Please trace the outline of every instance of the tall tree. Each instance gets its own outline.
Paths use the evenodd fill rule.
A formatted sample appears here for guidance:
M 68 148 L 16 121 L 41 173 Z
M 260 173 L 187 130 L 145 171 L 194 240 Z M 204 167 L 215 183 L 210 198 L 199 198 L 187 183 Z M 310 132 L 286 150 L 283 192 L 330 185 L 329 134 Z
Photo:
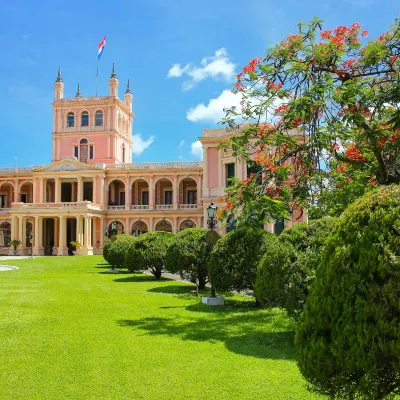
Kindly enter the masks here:
M 368 32 L 357 23 L 347 26 L 340 26 L 333 30 L 323 30 L 321 21 L 316 18 L 308 24 L 298 24 L 298 34 L 290 35 L 277 45 L 267 50 L 265 57 L 254 58 L 238 74 L 233 91 L 242 97 L 241 109 L 229 108 L 222 122 L 228 126 L 243 123 L 243 133 L 232 138 L 227 146 L 232 148 L 234 155 L 255 161 L 259 171 L 244 180 L 234 179 L 226 197 L 226 208 L 220 215 L 227 218 L 234 212 L 240 223 L 253 223 L 257 220 L 282 217 L 298 208 L 309 209 L 311 216 L 338 215 L 355 199 L 376 186 L 400 182 L 400 99 L 399 70 L 400 34 L 399 21 L 395 20 L 391 30 L 384 33 L 377 39 L 367 41 Z

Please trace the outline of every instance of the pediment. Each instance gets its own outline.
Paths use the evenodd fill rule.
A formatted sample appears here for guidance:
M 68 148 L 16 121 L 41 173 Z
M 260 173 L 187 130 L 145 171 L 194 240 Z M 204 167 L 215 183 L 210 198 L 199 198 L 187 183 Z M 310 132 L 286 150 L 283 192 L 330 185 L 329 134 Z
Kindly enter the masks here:
M 75 171 L 96 170 L 100 169 L 98 167 L 79 162 L 74 157 L 70 159 L 65 159 L 52 163 L 52 164 L 35 169 L 35 172 L 54 172 Z

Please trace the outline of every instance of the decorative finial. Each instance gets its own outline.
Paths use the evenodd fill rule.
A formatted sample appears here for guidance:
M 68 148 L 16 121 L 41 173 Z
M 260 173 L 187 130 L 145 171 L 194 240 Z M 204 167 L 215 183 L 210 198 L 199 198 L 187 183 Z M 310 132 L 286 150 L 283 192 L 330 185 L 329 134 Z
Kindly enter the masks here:
M 127 88 L 125 93 L 130 94 L 132 93 L 130 87 L 130 81 L 128 78 L 128 81 Z
M 80 85 L 78 82 L 76 96 L 74 97 L 81 97 L 80 86 Z
M 58 68 L 58 73 L 57 77 L 56 82 L 62 82 L 61 69 L 61 67 Z
M 117 78 L 115 70 L 115 65 L 113 62 L 112 69 L 111 78 Z

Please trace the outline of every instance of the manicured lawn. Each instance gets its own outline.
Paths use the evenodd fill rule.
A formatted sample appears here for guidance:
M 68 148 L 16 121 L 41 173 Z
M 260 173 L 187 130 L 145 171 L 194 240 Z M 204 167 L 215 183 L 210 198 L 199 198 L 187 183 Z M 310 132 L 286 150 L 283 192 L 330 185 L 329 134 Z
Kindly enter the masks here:
M 206 307 L 191 292 L 194 287 L 181 282 L 166 280 L 156 282 L 150 276 L 126 274 L 114 275 L 105 273 L 108 268 L 99 256 L 89 257 L 55 257 L 7 261 L 0 264 L 17 265 L 21 270 L 0 272 L 0 399 L 217 399 L 311 399 L 316 397 L 308 392 L 296 365 L 296 352 L 293 344 L 293 327 L 290 320 L 278 311 L 254 310 L 247 299 L 238 296 L 229 298 L 225 307 L 219 309 Z

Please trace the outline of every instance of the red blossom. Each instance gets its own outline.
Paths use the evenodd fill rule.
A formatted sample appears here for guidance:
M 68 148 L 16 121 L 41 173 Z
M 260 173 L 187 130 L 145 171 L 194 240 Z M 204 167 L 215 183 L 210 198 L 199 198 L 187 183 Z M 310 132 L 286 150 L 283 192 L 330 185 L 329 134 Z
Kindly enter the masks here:
M 395 62 L 398 57 L 398 55 L 394 55 L 390 58 L 389 62 L 392 64 Z
M 357 161 L 367 162 L 368 160 L 364 157 L 363 157 L 361 152 L 357 147 L 353 146 L 346 150 L 345 155 L 349 158 L 353 160 L 359 160 Z
M 364 37 L 368 36 L 369 33 L 368 30 L 362 30 L 362 37 Z
M 340 148 L 337 142 L 333 142 L 331 146 L 331 151 L 338 151 Z

